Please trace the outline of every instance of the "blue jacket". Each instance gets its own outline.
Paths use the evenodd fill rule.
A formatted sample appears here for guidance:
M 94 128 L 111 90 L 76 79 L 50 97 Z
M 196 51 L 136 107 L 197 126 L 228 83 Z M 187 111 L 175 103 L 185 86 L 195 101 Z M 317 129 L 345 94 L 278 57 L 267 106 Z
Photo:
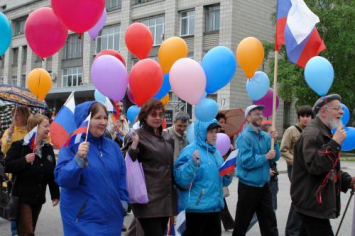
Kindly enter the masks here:
M 263 187 L 270 179 L 270 170 L 269 160 L 266 159 L 266 154 L 270 151 L 271 143 L 271 138 L 269 134 L 259 129 L 259 132 L 256 132 L 249 124 L 242 132 L 239 136 L 236 142 L 235 148 L 240 150 L 239 151 L 237 159 L 237 170 L 236 174 L 240 182 L 247 185 L 255 187 Z M 274 147 L 276 153 L 276 157 L 270 161 L 275 162 L 280 159 L 280 153 L 279 146 L 276 141 Z
M 88 163 L 87 167 L 80 162 L 81 158 L 76 155 L 79 144 L 71 146 L 62 147 L 59 154 L 58 163 L 55 169 L 55 180 L 61 188 L 61 198 L 60 207 L 64 230 L 64 235 L 71 236 L 84 236 L 99 235 L 106 236 L 121 235 L 122 226 L 128 200 L 128 194 L 126 190 L 126 173 L 125 162 L 123 158 L 118 145 L 112 141 L 102 136 L 98 138 L 94 137 L 89 132 L 88 141 L 90 145 L 87 157 Z M 86 102 L 76 107 L 75 111 L 76 125 L 81 124 L 88 114 L 88 111 L 93 102 Z
M 207 132 L 207 127 L 213 123 L 217 123 L 216 119 L 209 122 L 205 122 L 195 121 L 194 125 L 195 131 L 195 141 L 183 149 L 174 165 L 174 175 L 176 183 L 181 187 L 180 192 L 179 205 L 180 209 L 186 209 L 187 212 L 219 212 L 224 208 L 223 193 L 222 186 L 228 186 L 232 181 L 232 177 L 226 176 L 220 177 L 219 172 L 219 168 L 223 163 L 223 159 L 219 151 L 217 150 L 215 145 L 210 145 L 206 142 Z M 199 151 L 201 164 L 199 166 L 194 162 L 192 156 L 196 149 Z M 191 191 L 187 188 L 192 184 Z

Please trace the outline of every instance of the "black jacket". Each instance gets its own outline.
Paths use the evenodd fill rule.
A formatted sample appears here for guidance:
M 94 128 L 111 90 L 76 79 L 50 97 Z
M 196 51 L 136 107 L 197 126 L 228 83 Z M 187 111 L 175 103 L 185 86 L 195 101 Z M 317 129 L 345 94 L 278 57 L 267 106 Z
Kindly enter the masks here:
M 337 142 L 332 139 L 332 135 L 330 129 L 317 117 L 305 128 L 295 146 L 293 166 L 293 171 L 291 181 L 291 197 L 297 211 L 301 213 L 312 217 L 324 219 L 337 218 L 340 213 L 340 191 L 346 192 L 349 189 L 352 177 L 347 173 L 340 170 L 340 163 L 339 154 L 341 146 Z M 320 186 L 324 180 L 328 180 L 321 189 Z
M 23 140 L 12 143 L 11 147 L 7 153 L 5 161 L 5 172 L 14 174 L 13 181 L 16 177 L 13 195 L 19 197 L 21 202 L 32 205 L 43 204 L 46 202 L 45 196 L 47 184 L 49 185 L 51 199 L 59 199 L 59 188 L 54 179 L 54 170 L 56 163 L 53 148 L 50 144 L 45 144 L 42 148 L 42 159 L 37 154 L 33 163 L 33 164 L 26 162 L 25 156 L 33 151 L 27 146 L 23 146 Z

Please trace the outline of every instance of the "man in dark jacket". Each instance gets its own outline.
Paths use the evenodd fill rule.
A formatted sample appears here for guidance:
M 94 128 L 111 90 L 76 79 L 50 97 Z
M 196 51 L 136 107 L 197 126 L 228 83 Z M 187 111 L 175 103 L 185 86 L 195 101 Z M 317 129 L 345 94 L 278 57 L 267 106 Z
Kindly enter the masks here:
M 340 158 L 341 143 L 346 139 L 346 132 L 341 122 L 341 118 L 344 113 L 341 106 L 341 97 L 335 93 L 318 99 L 314 105 L 313 110 L 316 117 L 306 128 L 302 133 L 295 147 L 293 166 L 293 171 L 291 181 L 291 197 L 297 211 L 302 219 L 303 227 L 300 235 L 320 235 L 324 236 L 333 235 L 331 225 L 329 220 L 338 217 L 340 213 L 340 191 L 346 192 L 350 187 L 354 187 L 355 178 L 340 170 Z M 337 129 L 332 136 L 331 129 Z

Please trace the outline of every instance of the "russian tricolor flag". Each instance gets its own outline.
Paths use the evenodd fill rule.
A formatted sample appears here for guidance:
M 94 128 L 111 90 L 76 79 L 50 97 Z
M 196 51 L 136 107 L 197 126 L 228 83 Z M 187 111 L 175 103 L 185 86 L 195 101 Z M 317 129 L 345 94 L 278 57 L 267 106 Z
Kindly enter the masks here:
M 28 145 L 32 151 L 35 147 L 35 145 L 37 134 L 38 126 L 35 126 L 30 132 L 25 135 L 23 145 Z
M 288 13 L 291 7 L 291 3 L 290 0 L 277 0 L 277 18 L 276 29 L 275 44 L 275 48 L 278 52 L 281 49 L 282 45 L 285 45 L 285 41 L 284 34 L 286 26 L 287 19 Z
M 78 129 L 77 129 L 72 133 L 70 137 L 65 143 L 63 146 L 70 146 L 81 142 L 82 135 L 88 133 L 89 125 L 90 125 L 91 113 L 90 113 L 86 119 L 83 122 Z
M 223 176 L 229 173 L 233 172 L 234 168 L 235 170 L 237 158 L 239 150 L 237 149 L 230 153 L 230 155 L 228 157 L 219 169 L 219 175 L 222 176 Z
M 70 95 L 65 103 L 56 116 L 53 122 L 51 123 L 50 128 L 50 134 L 52 143 L 58 148 L 59 148 L 69 139 L 70 135 L 70 134 L 74 132 L 76 128 L 74 117 L 75 103 L 74 94 L 74 90 Z

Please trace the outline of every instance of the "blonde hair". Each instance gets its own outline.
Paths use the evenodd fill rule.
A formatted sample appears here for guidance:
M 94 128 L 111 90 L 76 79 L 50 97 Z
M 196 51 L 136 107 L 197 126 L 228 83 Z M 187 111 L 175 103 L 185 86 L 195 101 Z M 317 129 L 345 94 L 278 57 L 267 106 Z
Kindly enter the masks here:
M 28 107 L 24 106 L 16 106 L 12 109 L 11 114 L 13 118 L 16 112 L 16 114 L 21 114 L 24 118 L 25 122 L 27 122 L 27 120 L 28 120 L 30 116 L 30 112 Z
M 36 126 L 40 124 L 45 119 L 47 119 L 49 121 L 48 117 L 45 116 L 41 114 L 36 114 L 31 116 L 30 116 L 27 122 L 27 130 L 30 131 Z

